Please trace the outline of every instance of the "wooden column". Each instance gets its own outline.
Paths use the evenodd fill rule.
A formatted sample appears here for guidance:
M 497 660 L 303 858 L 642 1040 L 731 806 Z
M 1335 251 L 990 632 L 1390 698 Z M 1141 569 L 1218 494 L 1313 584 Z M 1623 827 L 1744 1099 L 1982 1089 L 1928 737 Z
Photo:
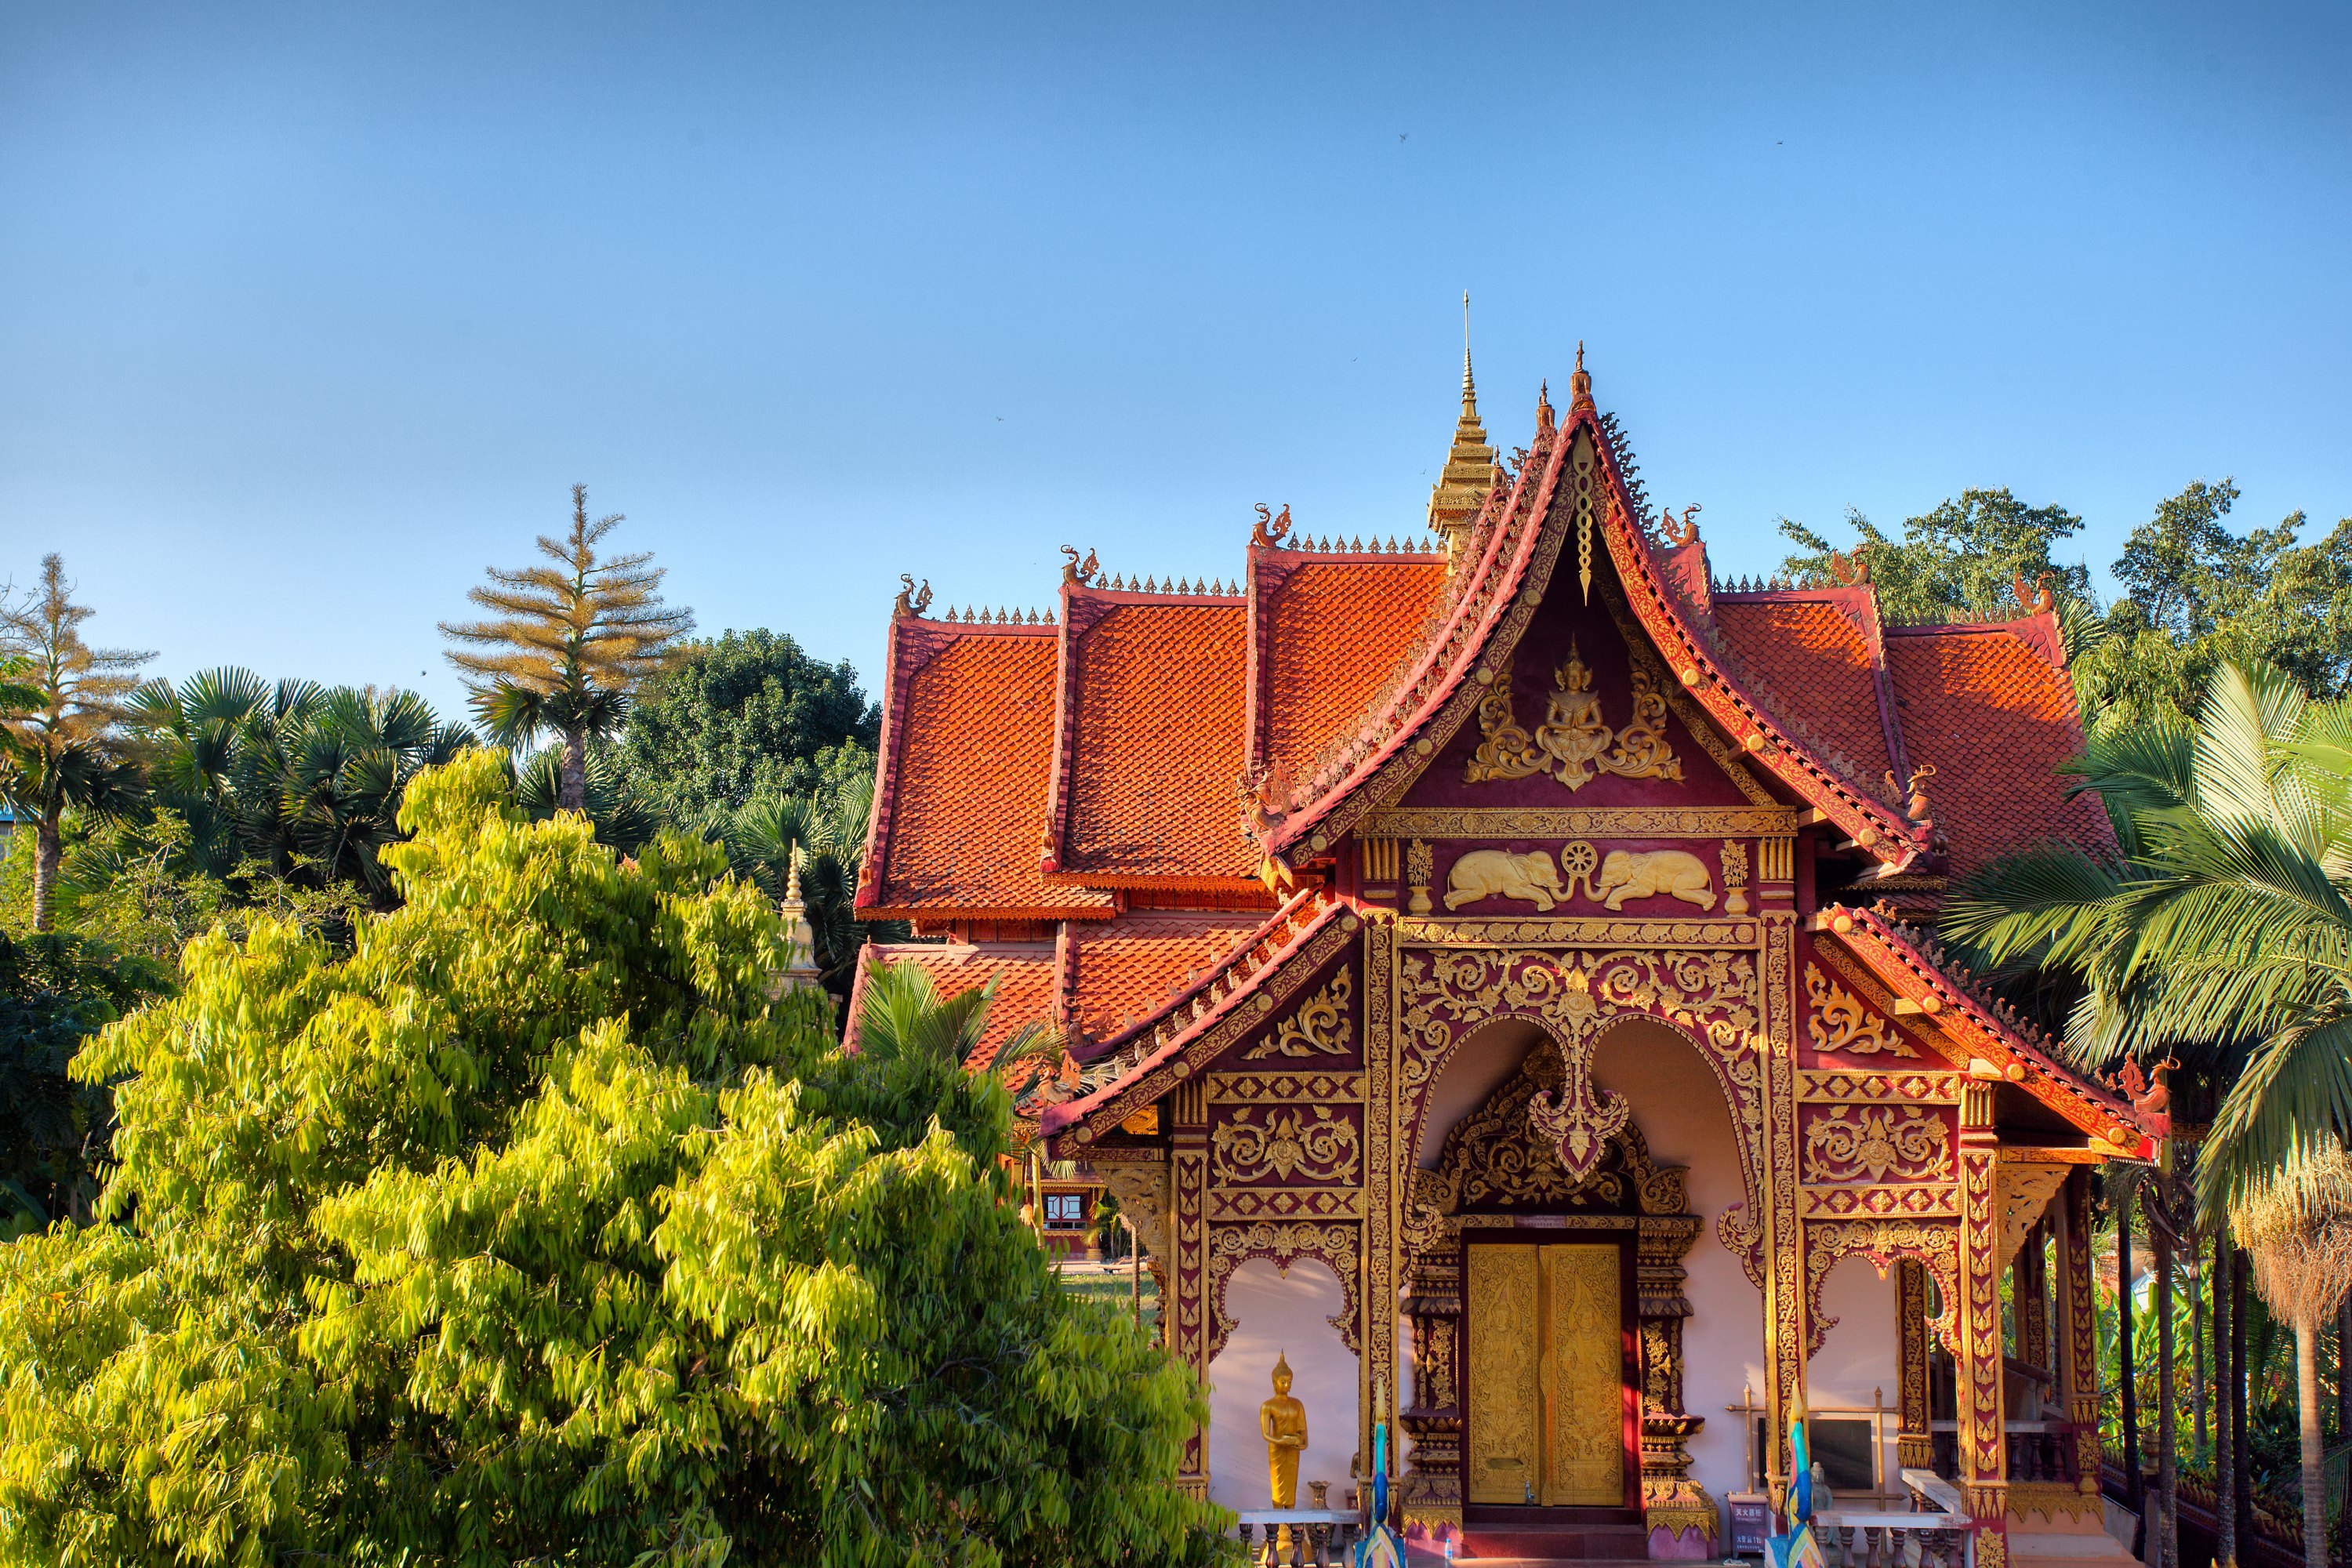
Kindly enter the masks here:
M 1933 1467 L 1928 1376 L 1929 1328 L 1928 1321 L 1929 1277 L 1924 1263 L 1906 1258 L 1897 1261 L 1895 1280 L 1899 1339 L 1900 1426 L 1898 1436 L 1898 1463 L 1901 1468 L 1928 1469 Z
M 2046 1259 L 2047 1219 L 2037 1221 L 2013 1260 L 2012 1300 L 2019 1361 L 2047 1372 L 2055 1368 L 2049 1321 L 2049 1287 Z M 2039 1411 L 2028 1414 L 2038 1418 Z
M 1992 1127 L 1994 1085 L 1969 1080 L 1962 1087 L 1959 1179 L 1959 1339 L 1957 1398 L 1959 1471 L 1976 1535 L 1977 1568 L 2006 1568 L 2007 1477 L 2002 1389 L 2004 1369 L 1998 1245 L 2000 1220 L 1996 1181 L 1997 1137 Z
M 1181 1085 L 1169 1099 L 1173 1110 L 1171 1165 L 1174 1256 L 1169 1272 L 1174 1310 L 1167 1314 L 1172 1326 L 1171 1349 L 1207 1384 L 1208 1338 L 1206 1194 L 1209 1178 L 1205 1095 L 1198 1080 Z M 1205 1432 L 1196 1432 L 1188 1443 L 1178 1479 L 1180 1487 L 1193 1497 L 1206 1497 L 1209 1479 Z
M 1794 1025 L 1804 1005 L 1794 972 L 1795 922 L 1793 915 L 1768 909 L 1761 916 L 1766 1019 L 1762 1091 L 1766 1335 L 1767 1474 L 1775 1509 L 1781 1505 L 1789 1480 L 1789 1416 L 1802 1393 L 1806 1372 L 1808 1334 L 1802 1226 L 1798 1214 L 1797 1092 Z
M 2056 1206 L 2061 1221 L 2060 1320 L 2064 1341 L 2062 1393 L 2069 1421 L 2073 1424 L 2079 1491 L 2096 1496 L 2102 1455 L 2098 1420 L 2099 1367 L 2093 1269 L 2093 1223 L 2090 1209 L 2090 1172 L 2079 1165 L 2070 1173 Z

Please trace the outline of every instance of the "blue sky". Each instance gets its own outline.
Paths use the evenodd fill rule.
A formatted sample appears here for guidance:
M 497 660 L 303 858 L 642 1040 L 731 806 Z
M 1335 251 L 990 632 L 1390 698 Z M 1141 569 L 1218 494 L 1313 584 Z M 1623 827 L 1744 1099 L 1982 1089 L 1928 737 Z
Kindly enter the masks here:
M 580 479 L 709 628 L 769 625 L 874 677 L 898 573 L 929 577 L 944 603 L 1047 604 L 1064 542 L 1129 574 L 1235 575 L 1255 501 L 1286 504 L 1315 532 L 1417 531 L 1453 416 L 1465 288 L 1488 425 L 1505 447 L 1525 442 L 1538 379 L 1563 383 L 1581 338 L 1602 405 L 1625 418 L 1654 500 L 1696 503 L 1719 570 L 1760 572 L 1779 560 L 1776 515 L 1835 526 L 1851 505 L 1889 526 L 1969 485 L 2004 485 L 2087 518 L 2083 555 L 2103 573 L 2127 531 L 2191 478 L 2238 478 L 2240 525 L 2352 514 L 2352 6 L 1143 6 L 40 5 L 0 0 L 0 573 L 22 584 L 61 549 L 106 641 L 155 648 L 165 674 L 238 661 L 269 674 L 407 683 L 457 706 L 436 631 L 487 563 L 519 564 Z

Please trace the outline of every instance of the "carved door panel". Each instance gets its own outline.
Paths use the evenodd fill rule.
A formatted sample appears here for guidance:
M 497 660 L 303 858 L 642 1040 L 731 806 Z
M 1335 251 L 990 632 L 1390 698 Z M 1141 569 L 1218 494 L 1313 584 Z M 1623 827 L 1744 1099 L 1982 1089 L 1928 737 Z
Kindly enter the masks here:
M 1619 1248 L 1613 1245 L 1568 1244 L 1542 1247 L 1548 1418 L 1543 1500 L 1553 1505 L 1620 1506 L 1623 1501 L 1623 1375 Z
M 1541 1474 L 1541 1381 L 1539 1375 L 1539 1247 L 1517 1245 L 1488 1245 L 1467 1247 L 1467 1301 L 1471 1337 L 1467 1364 L 1470 1441 L 1466 1495 L 1468 1502 L 1520 1504 L 1529 1500 Z
M 1613 1244 L 1474 1245 L 1465 1249 L 1468 1317 L 1466 1501 L 1477 1503 L 1618 1507 L 1624 1499 L 1622 1307 L 1620 1249 Z

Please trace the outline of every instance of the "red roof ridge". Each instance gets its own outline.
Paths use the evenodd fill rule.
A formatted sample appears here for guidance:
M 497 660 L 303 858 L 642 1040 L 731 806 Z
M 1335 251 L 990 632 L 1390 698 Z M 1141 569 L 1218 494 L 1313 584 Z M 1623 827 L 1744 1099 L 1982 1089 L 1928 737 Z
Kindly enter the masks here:
M 1894 624 L 1885 628 L 1887 636 L 1950 636 L 2010 634 L 2042 655 L 2055 668 L 2064 672 L 2069 667 L 2063 634 L 2054 611 L 2038 611 L 2018 616 L 1971 621 Z
M 1893 959 L 1989 1042 L 1994 1042 L 2024 1070 L 2014 1081 L 2081 1129 L 2146 1159 L 2153 1158 L 2153 1142 L 2137 1111 L 2125 1100 L 2063 1061 L 2061 1045 L 1988 988 L 1929 932 L 1904 921 L 1889 905 L 1864 908 L 1828 905 L 1809 918 L 1808 930 L 1828 932 L 1856 951 L 1885 983 L 1895 979 L 1888 964 L 1873 959 Z M 1882 950 L 1876 954 L 1858 950 L 1871 943 Z M 2012 1064 L 1994 1061 L 1995 1068 L 2010 1068 Z
M 1606 479 L 1601 531 L 1633 611 L 1692 697 L 1732 741 L 1882 861 L 1899 869 L 1928 852 L 1931 827 L 1908 821 L 1830 764 L 1732 674 L 1679 593 L 1670 584 L 1633 508 L 1609 428 L 1595 409 L 1580 406 L 1517 474 L 1507 496 L 1493 492 L 1471 538 L 1485 547 L 1450 596 L 1444 626 L 1397 689 L 1376 699 L 1337 763 L 1323 768 L 1286 812 L 1262 800 L 1251 825 L 1266 853 L 1289 863 L 1302 839 L 1317 854 L 1370 808 L 1370 800 L 1357 799 L 1400 754 L 1416 730 L 1433 724 L 1442 732 L 1419 738 L 1414 762 L 1398 768 L 1391 781 L 1400 792 L 1470 714 L 1462 686 L 1475 668 L 1492 670 L 1491 643 L 1513 615 L 1515 640 L 1536 606 L 1519 586 L 1541 554 L 1545 587 L 1568 522 L 1564 514 L 1554 527 L 1551 500 L 1579 427 L 1590 429 Z

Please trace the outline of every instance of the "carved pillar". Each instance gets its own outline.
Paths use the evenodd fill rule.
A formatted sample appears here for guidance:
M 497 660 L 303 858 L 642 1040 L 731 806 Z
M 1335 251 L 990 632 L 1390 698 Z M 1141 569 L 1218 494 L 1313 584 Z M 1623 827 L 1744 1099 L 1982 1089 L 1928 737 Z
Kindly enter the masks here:
M 1181 1084 L 1170 1098 L 1173 1111 L 1171 1170 L 1173 1223 L 1173 1257 L 1166 1289 L 1172 1287 L 1171 1350 L 1206 1385 L 1209 1334 L 1206 1198 L 1209 1178 L 1205 1097 L 1202 1084 L 1195 1081 Z M 1187 1443 L 1178 1485 L 1193 1497 L 1205 1497 L 1209 1479 L 1205 1432 L 1196 1431 Z
M 1899 1334 L 1900 1427 L 1898 1435 L 1898 1463 L 1901 1468 L 1928 1469 L 1933 1464 L 1928 1384 L 1928 1273 L 1923 1262 L 1905 1258 L 1896 1263 L 1897 1317 Z
M 1977 1535 L 1977 1568 L 2006 1568 L 2006 1452 L 2002 1405 L 2003 1353 L 1998 1251 L 2000 1215 L 1996 1196 L 1997 1137 L 1992 1128 L 1993 1085 L 1968 1080 L 1962 1087 L 1959 1183 L 1959 1353 L 1957 1396 L 1960 1478 Z
M 2046 1254 L 2047 1221 L 2036 1221 L 2013 1262 L 2012 1297 L 2018 1359 L 2029 1365 L 2047 1371 L 2055 1368 L 2049 1323 Z
M 1703 1428 L 1703 1418 L 1687 1415 L 1684 1405 L 1683 1326 L 1692 1309 L 1683 1290 L 1686 1276 L 1682 1261 L 1696 1236 L 1699 1222 L 1694 1217 L 1643 1217 L 1638 1234 L 1636 1266 L 1642 1367 L 1642 1495 L 1651 1559 L 1710 1559 L 1717 1554 L 1719 1523 L 1716 1501 L 1688 1473 L 1687 1440 Z
M 1410 1173 L 1400 1169 L 1394 1031 L 1396 981 L 1394 915 L 1389 913 L 1371 920 L 1363 937 L 1365 984 L 1361 1054 L 1366 1068 L 1364 1214 L 1360 1263 L 1362 1268 L 1360 1449 L 1368 1476 L 1373 1452 L 1372 1423 L 1387 1422 L 1391 1433 L 1391 1464 L 1401 1473 L 1403 1468 L 1395 1437 L 1402 1398 L 1395 1366 L 1402 1263 L 1401 1219 Z M 1341 929 L 1352 935 L 1360 922 L 1351 913 L 1341 918 Z
M 2098 1420 L 2100 1362 L 2096 1334 L 2093 1278 L 2093 1224 L 2090 1210 L 2090 1175 L 2086 1166 L 2071 1170 L 2058 1206 L 2063 1221 L 2060 1281 L 2060 1319 L 2065 1337 L 2063 1398 L 2069 1420 L 2074 1424 L 2079 1491 L 2096 1496 L 2102 1457 Z
M 1462 1523 L 1460 1474 L 1462 1431 L 1459 1333 L 1462 1310 L 1462 1259 L 1459 1243 L 1416 1193 L 1405 1223 L 1408 1261 L 1403 1307 L 1413 1339 L 1413 1384 L 1410 1404 L 1399 1422 L 1412 1440 L 1411 1467 L 1400 1488 L 1400 1510 L 1408 1521 L 1432 1529 Z
M 1762 1041 L 1763 1194 L 1766 1400 L 1769 1413 L 1767 1472 L 1776 1510 L 1783 1500 L 1789 1463 L 1789 1416 L 1801 1390 L 1807 1359 L 1803 1239 L 1797 1209 L 1795 1020 L 1803 1004 L 1795 981 L 1793 914 L 1767 909 L 1762 915 L 1764 1033 Z

